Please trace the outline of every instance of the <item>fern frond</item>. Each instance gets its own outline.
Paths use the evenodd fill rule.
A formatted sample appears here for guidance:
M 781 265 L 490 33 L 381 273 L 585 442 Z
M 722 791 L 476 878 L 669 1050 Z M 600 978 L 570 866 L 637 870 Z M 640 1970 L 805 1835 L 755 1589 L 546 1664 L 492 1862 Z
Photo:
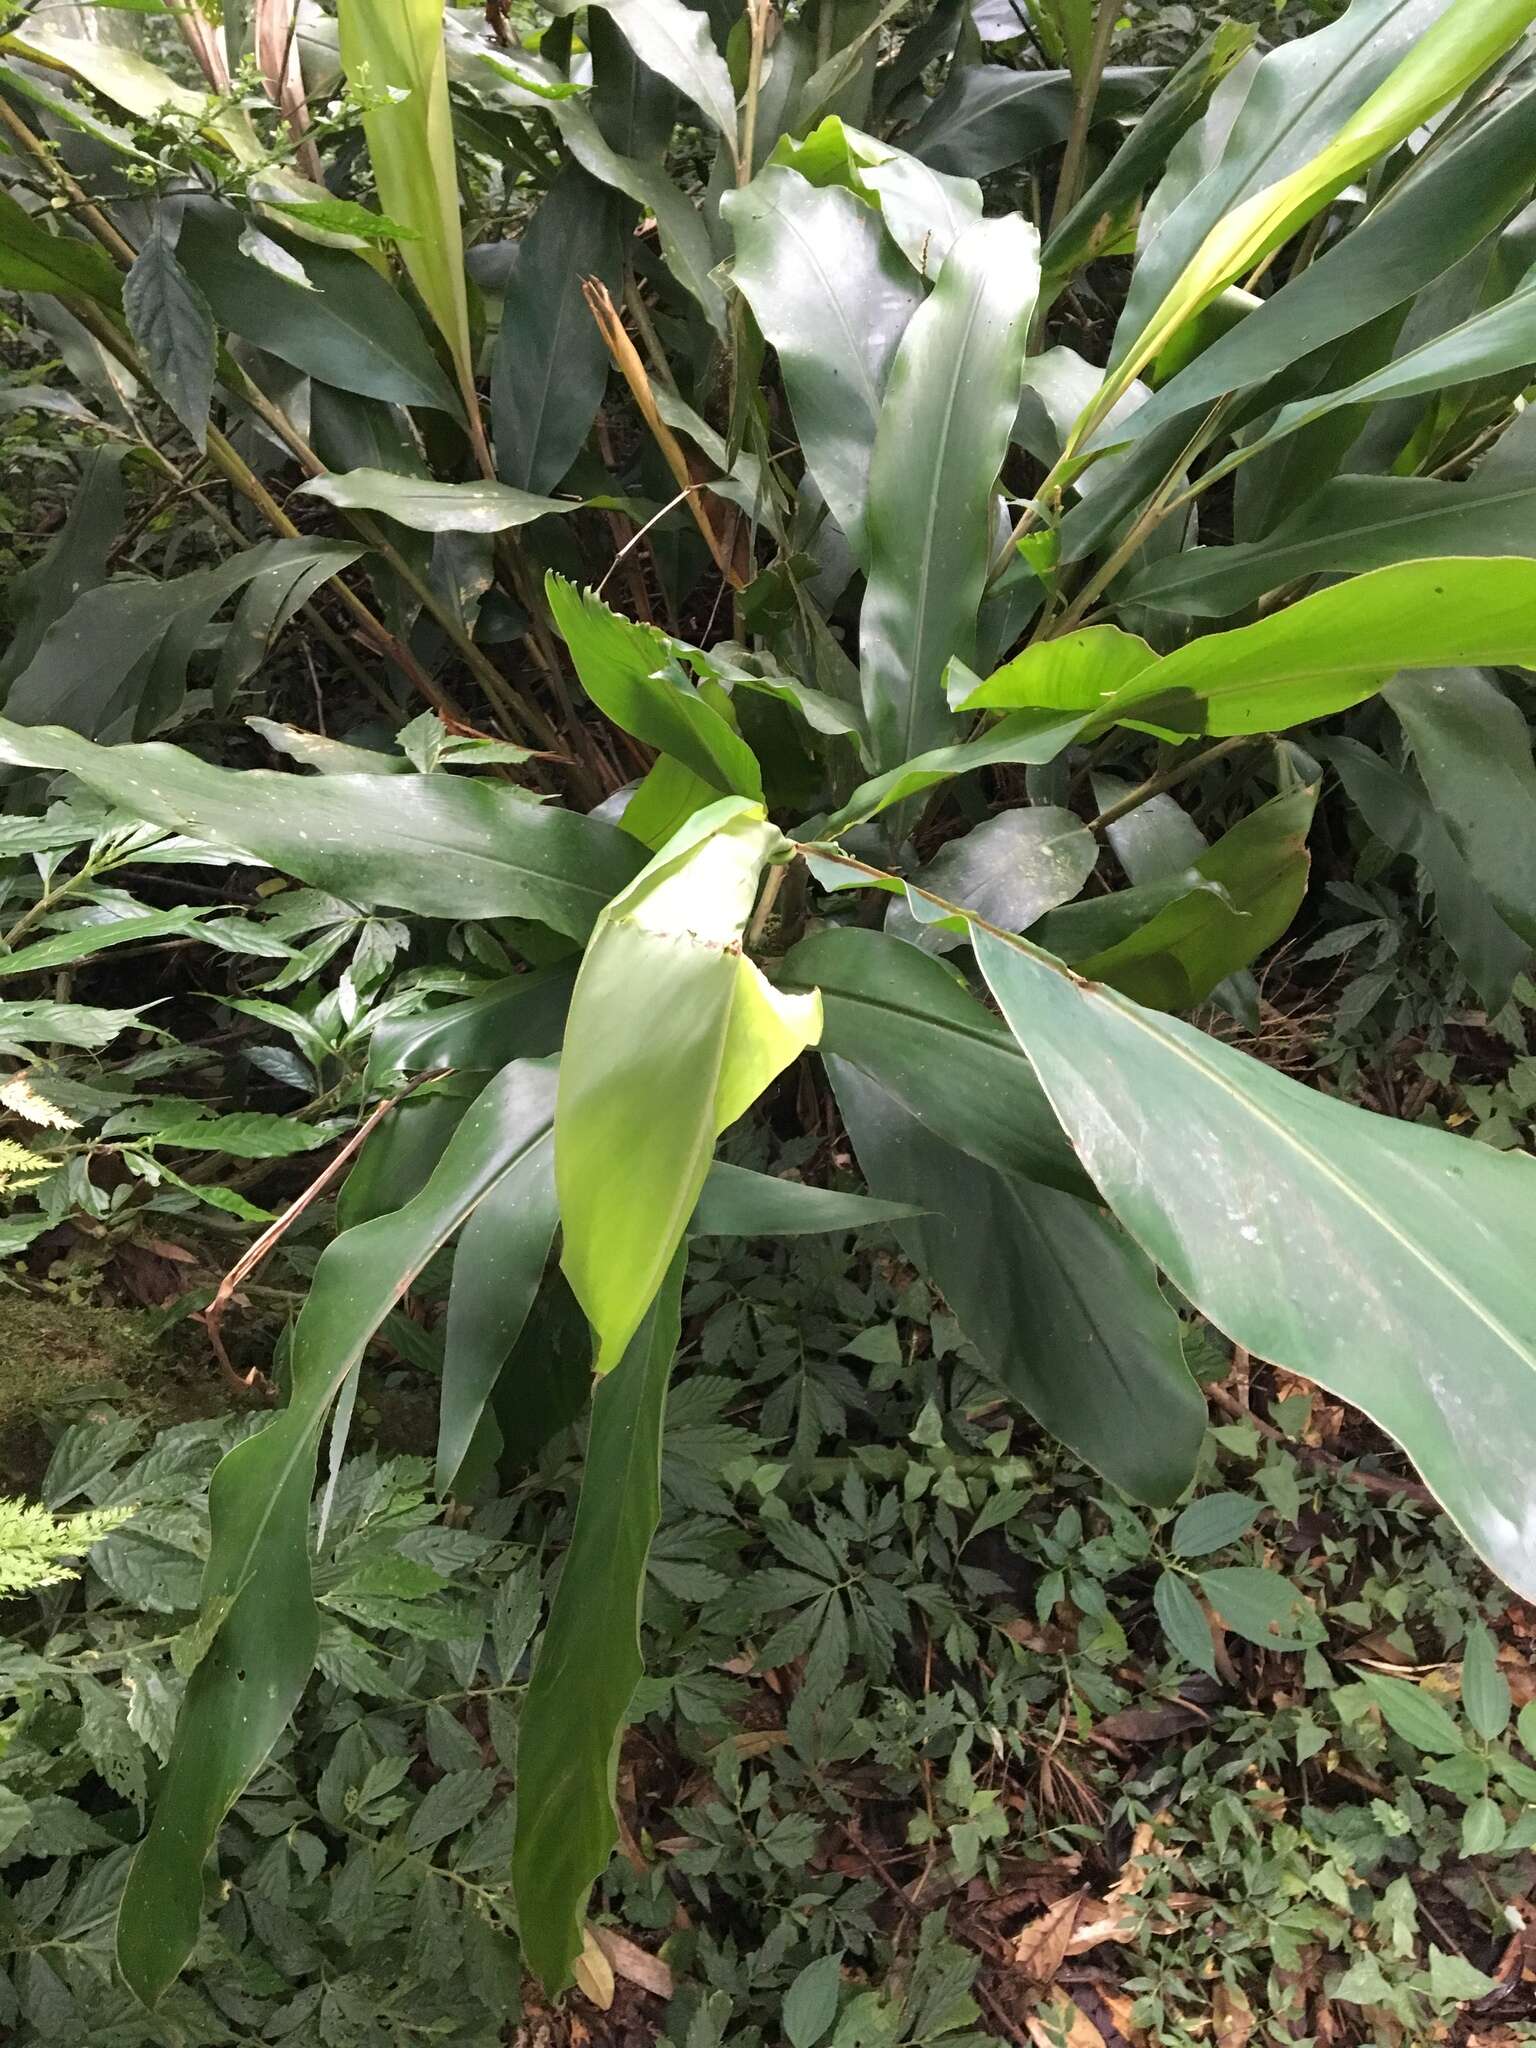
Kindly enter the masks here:
M 79 1556 L 135 1513 L 133 1505 L 94 1509 L 57 1517 L 40 1504 L 0 1496 L 0 1596 L 20 1594 L 77 1577 L 78 1573 L 62 1562 L 63 1558 Z

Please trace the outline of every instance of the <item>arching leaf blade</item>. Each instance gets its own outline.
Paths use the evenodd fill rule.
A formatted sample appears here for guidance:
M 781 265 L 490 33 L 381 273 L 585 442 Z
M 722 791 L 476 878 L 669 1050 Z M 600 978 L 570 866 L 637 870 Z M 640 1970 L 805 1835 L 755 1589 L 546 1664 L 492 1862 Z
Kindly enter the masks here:
M 1536 1302 L 1528 1285 L 1526 1252 L 1536 1229 L 1536 1177 L 1528 1160 L 1448 1134 L 1394 1121 L 1331 1099 L 1176 1020 L 1147 1011 L 1015 941 L 977 931 L 976 952 L 988 982 L 1089 1172 L 1125 1226 L 1189 1299 L 1238 1345 L 1319 1383 L 1360 1407 L 1406 1449 L 1436 1495 L 1489 1565 L 1526 1597 L 1536 1586 L 1536 1522 L 1531 1515 L 1529 1475 L 1536 1446 Z

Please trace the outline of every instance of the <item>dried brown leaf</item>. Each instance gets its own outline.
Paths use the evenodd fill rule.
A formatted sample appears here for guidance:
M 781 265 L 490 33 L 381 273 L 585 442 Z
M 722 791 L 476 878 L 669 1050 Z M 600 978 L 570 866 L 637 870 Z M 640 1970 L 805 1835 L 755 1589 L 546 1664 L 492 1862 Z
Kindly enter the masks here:
M 671 1999 L 675 1988 L 672 1972 L 664 1961 L 616 1930 L 604 1927 L 594 1927 L 589 1932 L 607 1959 L 615 1976 L 620 1977 L 658 1998 Z
M 1037 2048 L 1109 2048 L 1102 2033 L 1075 2005 L 1069 2002 L 1064 2006 L 1054 2006 L 1047 2012 L 1030 2016 L 1025 2023 L 1031 2043 Z

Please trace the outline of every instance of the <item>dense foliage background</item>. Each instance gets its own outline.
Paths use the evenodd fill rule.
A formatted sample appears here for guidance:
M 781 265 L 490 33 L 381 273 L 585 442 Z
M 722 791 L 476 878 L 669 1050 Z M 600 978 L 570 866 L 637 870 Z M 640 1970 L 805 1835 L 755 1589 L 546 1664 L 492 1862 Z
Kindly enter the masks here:
M 708 801 L 751 784 L 788 828 L 919 885 L 849 897 L 830 863 L 772 870 L 743 942 L 771 973 L 827 931 L 925 954 L 910 987 L 977 1003 L 965 928 L 924 929 L 935 896 L 988 917 L 1319 1094 L 1506 1155 L 1530 1150 L 1536 1115 L 1532 537 L 1532 60 L 1518 8 L 1487 8 L 1465 90 L 1348 164 L 1310 214 L 1137 366 L 1144 403 L 1203 360 L 1239 366 L 1118 461 L 1072 466 L 1158 221 L 1243 142 L 1234 83 L 1342 9 L 953 5 L 463 10 L 228 7 L 220 21 L 142 1 L 19 12 L 0 34 L 0 508 L 5 512 L 0 1075 L 0 2035 L 30 2044 L 438 2043 L 1225 2048 L 1536 2040 L 1536 1612 L 1481 1565 L 1393 1442 L 1344 1402 L 1223 1338 L 1094 1207 L 1100 1259 L 1062 1257 L 1088 1327 L 1156 1312 L 1149 1385 L 1084 1440 L 1051 1402 L 1074 1326 L 1043 1315 L 1020 1175 L 977 1160 L 968 1132 L 1013 1112 L 978 1088 L 961 1138 L 882 1108 L 847 1020 L 771 1085 L 724 1159 L 849 1206 L 749 1229 L 695 1219 L 641 1616 L 647 1671 L 618 1721 L 617 1838 L 563 1999 L 527 1974 L 512 1876 L 520 1721 L 573 1532 L 587 1437 L 587 1324 L 541 1240 L 523 1306 L 472 1399 L 450 1354 L 454 1288 L 484 1303 L 522 1255 L 488 1232 L 384 1291 L 321 1456 L 308 1533 L 320 1620 L 316 1676 L 220 1829 L 192 1964 L 151 2013 L 116 1972 L 113 1924 L 188 1686 L 228 1616 L 208 1592 L 210 1475 L 291 1392 L 295 1322 L 325 1246 L 417 1194 L 489 1072 L 555 1049 L 586 909 L 478 909 L 470 841 L 415 842 L 415 791 L 477 789 L 615 821 L 594 908 Z M 1071 696 L 997 697 L 1002 725 L 950 719 L 979 677 L 1082 636 L 1095 663 L 1297 618 L 1316 592 L 1399 574 L 1369 623 L 1315 628 L 1304 700 L 1233 728 L 1120 724 L 1051 751 L 1027 723 Z M 1289 74 L 1251 151 L 1320 148 L 1447 9 L 1357 0 L 1353 54 Z M 881 383 L 954 234 L 985 204 L 1012 340 Z M 888 619 L 910 584 L 893 509 L 963 531 L 970 497 L 1017 550 L 920 568 L 937 605 L 977 573 L 900 731 Z M 1240 375 L 1243 321 L 1331 255 L 1363 300 L 1314 347 Z M 1430 1385 L 1473 1356 L 1403 1348 L 1365 1263 L 1330 1312 L 1358 1384 Z M 875 419 L 953 364 L 1004 412 L 999 464 Z M 186 759 L 291 772 L 253 838 L 221 814 Z M 1536 1431 L 1519 1396 L 1479 1417 L 1490 1468 L 1517 1467 Z M 906 756 L 945 745 L 944 777 L 881 808 Z M 315 856 L 327 777 L 368 798 Z M 1039 229 L 1048 288 L 1020 299 L 1016 275 Z M 1448 623 L 1432 606 L 1440 556 L 1464 576 Z M 108 747 L 168 738 L 181 749 L 104 767 Z M 1519 1201 L 1497 1280 L 1518 1300 Z M 1384 239 L 1402 288 L 1367 304 Z M 620 1038 L 656 1021 L 638 984 Z

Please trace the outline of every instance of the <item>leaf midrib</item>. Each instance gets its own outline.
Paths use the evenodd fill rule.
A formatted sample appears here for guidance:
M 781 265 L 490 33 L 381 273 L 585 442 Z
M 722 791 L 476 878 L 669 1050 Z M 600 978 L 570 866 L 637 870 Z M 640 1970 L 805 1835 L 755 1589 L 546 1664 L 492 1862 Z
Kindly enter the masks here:
M 1214 1086 L 1313 1170 L 1425 1269 L 1488 1330 L 1498 1336 L 1510 1352 L 1536 1370 L 1536 1359 L 1501 1319 L 1488 1313 L 1431 1253 L 1400 1229 L 1394 1220 L 1367 1201 L 1360 1189 L 1337 1171 L 1324 1154 L 1314 1149 L 1258 1102 L 1235 1085 L 1219 1068 L 1212 1066 L 1181 1039 L 1170 1037 L 1155 1028 L 1149 1013 L 1114 997 L 1112 992 L 1101 990 L 1087 999 L 1098 999 L 1150 1042 L 1168 1052 Z M 1067 980 L 1071 978 L 1058 966 L 1031 954 L 1037 964 Z M 1005 935 L 996 935 L 1002 943 L 1010 943 Z

